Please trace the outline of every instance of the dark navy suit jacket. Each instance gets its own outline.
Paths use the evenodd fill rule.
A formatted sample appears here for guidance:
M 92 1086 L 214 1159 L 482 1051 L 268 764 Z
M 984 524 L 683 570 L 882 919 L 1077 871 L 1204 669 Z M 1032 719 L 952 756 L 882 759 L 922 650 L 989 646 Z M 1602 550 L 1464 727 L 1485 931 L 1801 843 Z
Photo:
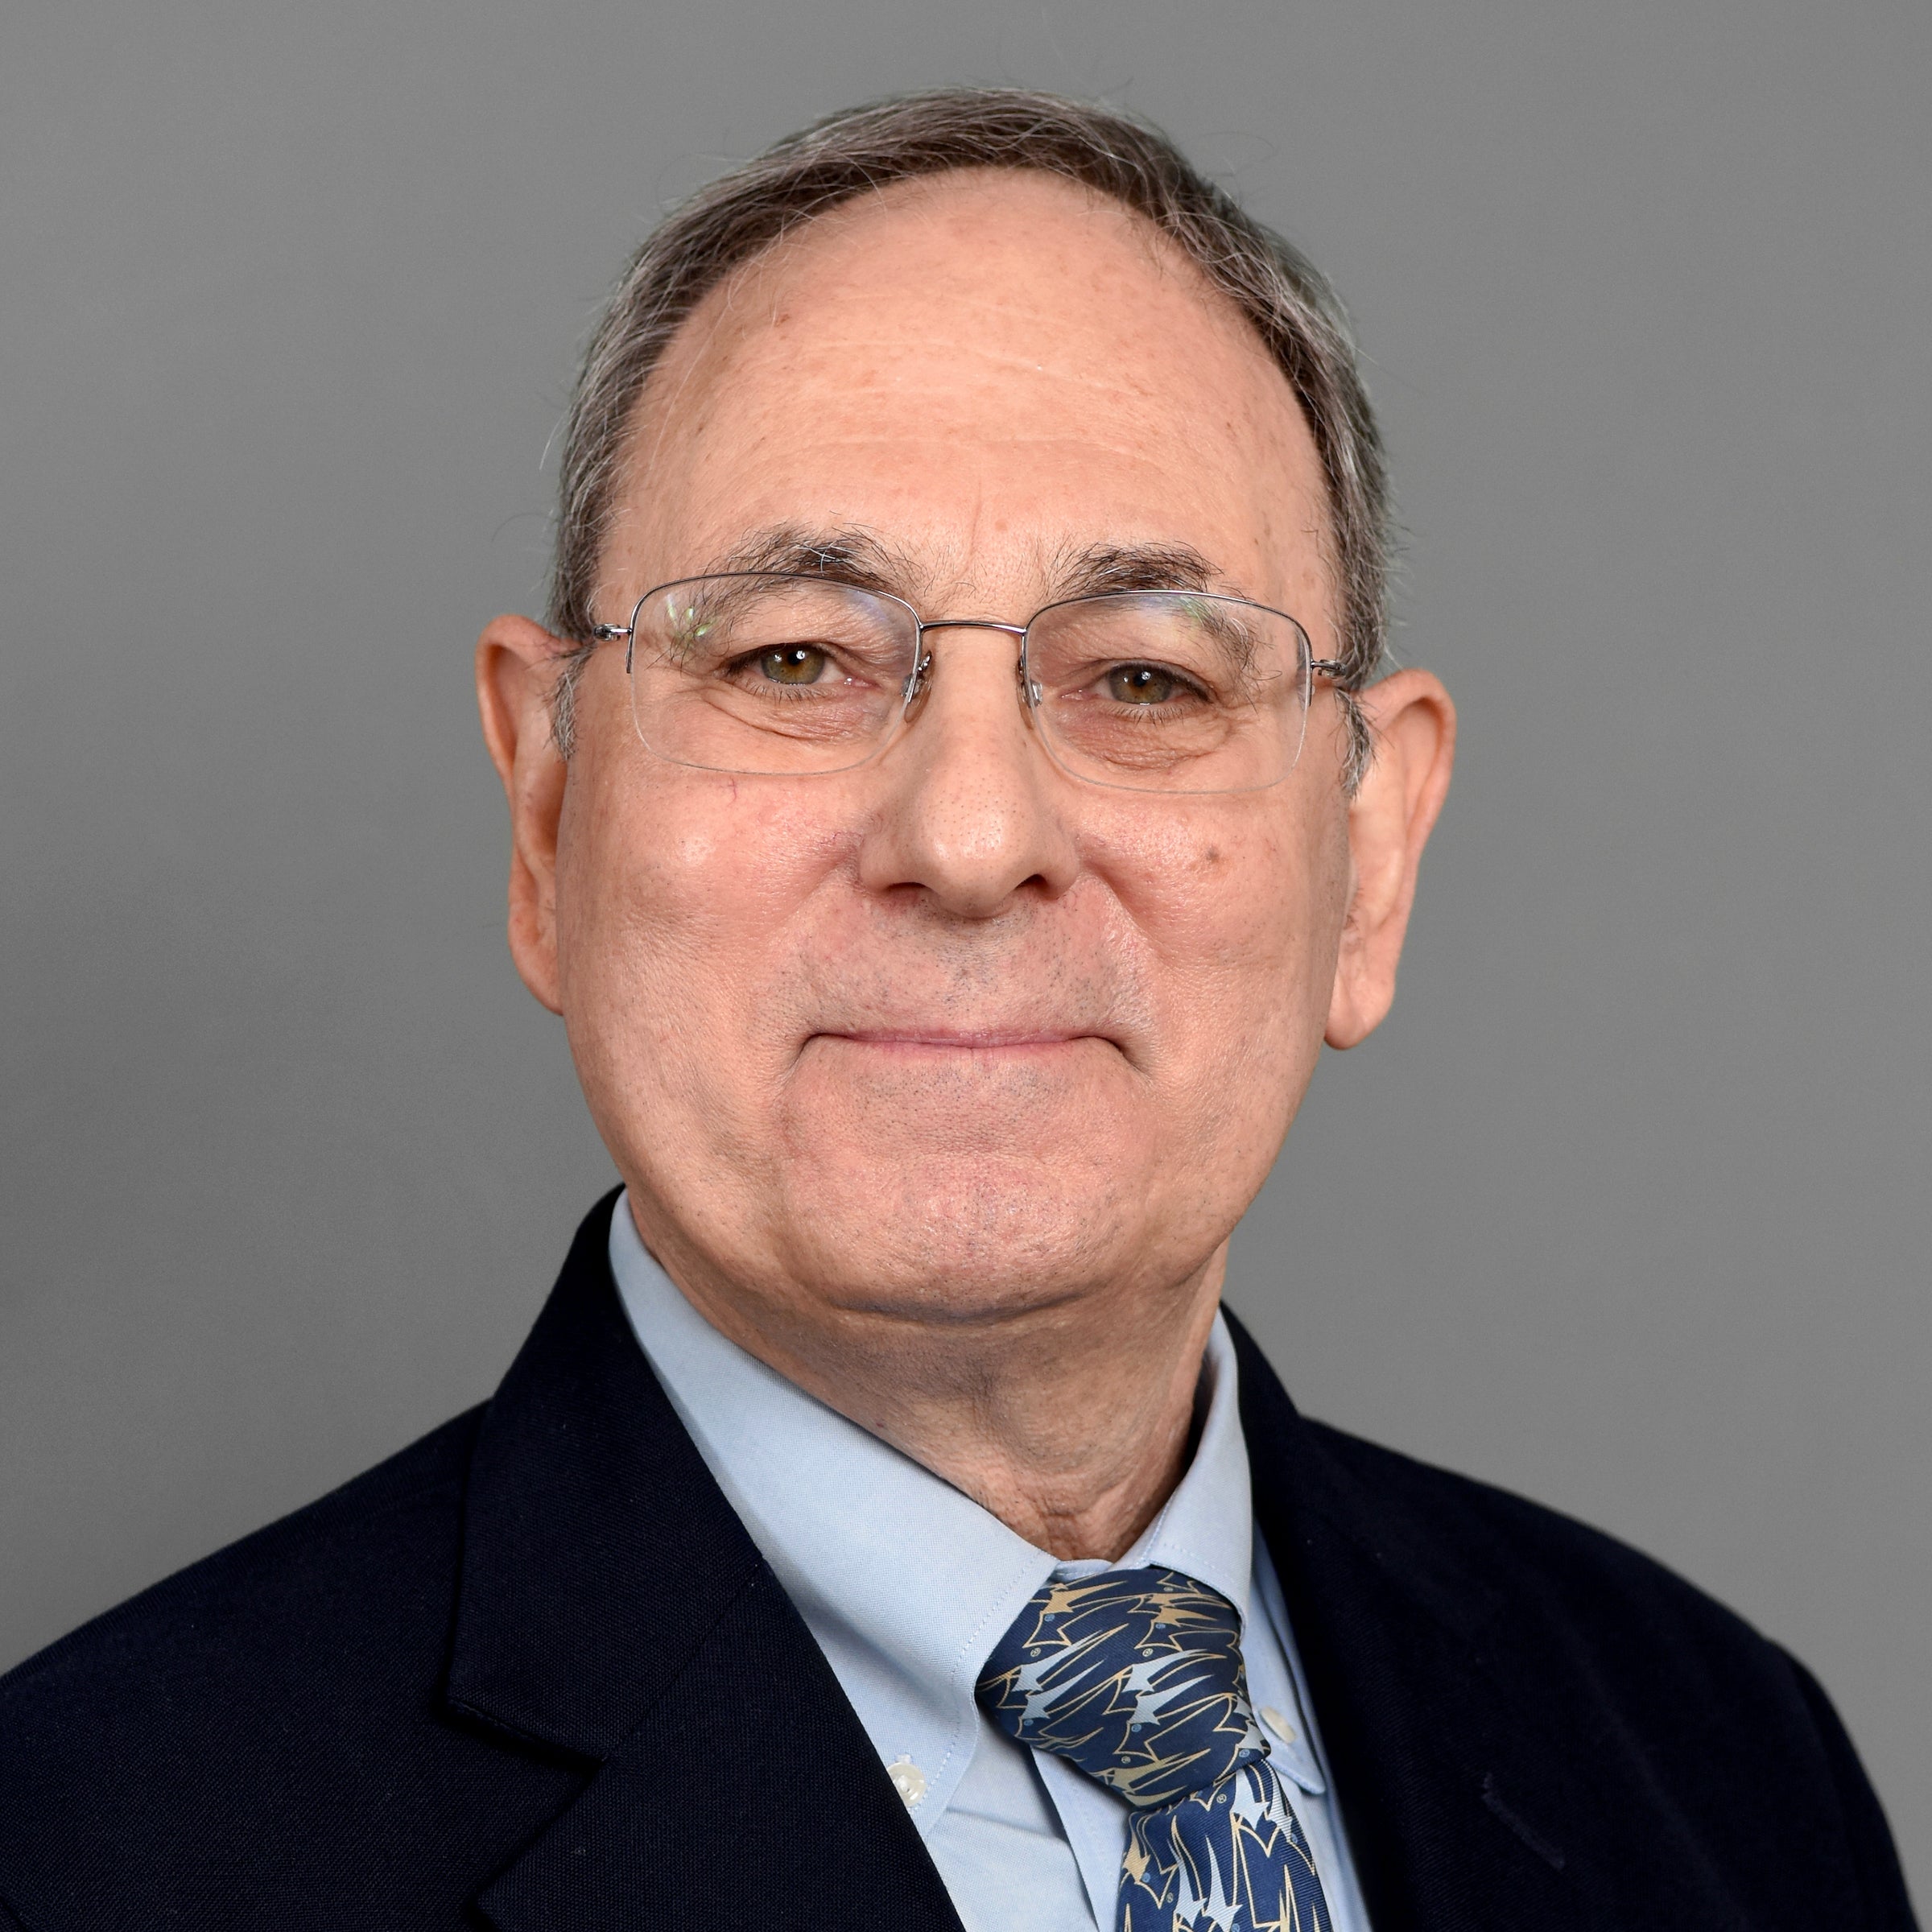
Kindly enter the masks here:
M 0 1679 L 0 1924 L 47 1932 L 151 1927 L 603 1932 L 621 1927 L 959 1932 L 937 1872 L 823 1656 L 703 1464 L 629 1332 L 605 1261 L 608 1203 L 586 1220 L 539 1322 L 495 1397 L 332 1495 L 145 1592 Z M 1722 1608 L 1629 1549 L 1536 1506 L 1303 1420 L 1237 1327 L 1256 1508 L 1281 1579 L 1376 1930 L 1907 1929 L 1913 1922 L 1885 1822 L 1840 1724 L 1803 1667 Z

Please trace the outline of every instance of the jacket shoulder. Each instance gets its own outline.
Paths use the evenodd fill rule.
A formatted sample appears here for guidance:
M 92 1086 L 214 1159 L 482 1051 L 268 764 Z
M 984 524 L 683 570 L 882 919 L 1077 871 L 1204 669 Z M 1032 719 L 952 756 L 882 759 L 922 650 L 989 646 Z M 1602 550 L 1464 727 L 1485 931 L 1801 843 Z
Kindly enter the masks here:
M 512 1756 L 448 1720 L 440 1703 L 458 1585 L 464 1493 L 480 1410 L 469 1411 L 316 1501 L 179 1572 L 59 1641 L 0 1679 L 0 1905 L 35 1932 L 182 1918 L 209 1927 L 310 1924 L 291 1899 L 328 1900 L 329 1922 L 409 1926 L 456 1922 L 460 1901 L 576 1777 Z
M 36 1732 L 91 1728 L 188 1675 L 203 1690 L 264 1672 L 303 1681 L 331 1656 L 339 1666 L 356 1629 L 400 1585 L 419 1597 L 436 1572 L 452 1579 L 462 1484 L 480 1410 L 468 1411 L 317 1500 L 178 1571 L 70 1633 L 0 1678 L 0 1731 L 10 1762 Z
M 1438 1468 L 1319 1423 L 1307 1422 L 1312 1448 L 1330 1470 L 1334 1521 L 1383 1579 L 1426 1598 L 1436 1616 L 1464 1633 L 1468 1658 L 1528 1730 L 1561 1729 L 1563 1763 L 1587 1769 L 1593 1812 L 1603 1812 L 1612 1789 L 1663 1798 L 1696 1841 L 1707 1847 L 1730 1842 L 1742 1793 L 1811 1835 L 1816 1870 L 1835 1869 L 1841 1895 L 1857 1900 L 1860 1925 L 1910 1929 L 1913 1921 L 1885 1817 L 1835 1709 L 1806 1666 L 1740 1616 L 1666 1567 L 1611 1535 L 1502 1488 Z
M 1503 1488 L 1431 1464 L 1316 1421 L 1306 1424 L 1320 1452 L 1342 1472 L 1351 1490 L 1375 1501 L 1350 1527 L 1370 1520 L 1395 1542 L 1429 1545 L 1422 1571 L 1466 1587 L 1465 1616 L 1505 1615 L 1517 1638 L 1539 1630 L 1587 1643 L 1612 1633 L 1624 1649 L 1647 1633 L 1665 1653 L 1679 1656 L 1687 1637 L 1706 1662 L 1712 1650 L 1785 1670 L 1785 1653 L 1744 1620 L 1666 1565 L 1601 1530 Z

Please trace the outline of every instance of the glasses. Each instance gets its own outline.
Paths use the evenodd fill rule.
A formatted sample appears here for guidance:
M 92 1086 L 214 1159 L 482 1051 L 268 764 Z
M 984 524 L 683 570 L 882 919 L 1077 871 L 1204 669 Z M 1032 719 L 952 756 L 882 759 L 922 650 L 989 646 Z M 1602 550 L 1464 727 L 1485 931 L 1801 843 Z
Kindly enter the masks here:
M 811 575 L 736 572 L 676 580 L 650 589 L 636 605 L 629 625 L 594 625 L 597 640 L 622 639 L 638 736 L 654 754 L 681 766 L 739 774 L 805 776 L 850 770 L 877 756 L 913 721 L 935 675 L 927 634 L 940 630 L 988 629 L 1018 638 L 1018 692 L 1023 711 L 1055 766 L 1077 779 L 1129 790 L 1182 794 L 1248 792 L 1278 783 L 1295 765 L 1302 744 L 1313 676 L 1339 672 L 1337 661 L 1315 658 L 1303 628 L 1286 613 L 1240 599 L 1177 589 L 1105 592 L 1052 603 L 1022 626 L 977 619 L 924 620 L 902 598 Z

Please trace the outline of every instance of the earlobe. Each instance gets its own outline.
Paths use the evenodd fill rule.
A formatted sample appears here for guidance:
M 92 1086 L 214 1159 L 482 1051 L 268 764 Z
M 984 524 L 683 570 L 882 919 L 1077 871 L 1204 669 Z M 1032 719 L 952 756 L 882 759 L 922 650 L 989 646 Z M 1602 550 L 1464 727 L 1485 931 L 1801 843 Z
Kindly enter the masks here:
M 553 1012 L 560 1011 L 556 915 L 557 842 L 568 770 L 554 741 L 551 704 L 558 659 L 565 648 L 546 630 L 527 618 L 508 614 L 493 620 L 479 638 L 475 660 L 477 692 L 484 737 L 506 793 L 511 818 L 512 848 L 509 885 L 508 939 L 518 972 L 535 997 Z
M 1455 732 L 1455 708 L 1441 682 L 1426 671 L 1405 669 L 1372 687 L 1360 697 L 1373 747 L 1373 758 L 1350 806 L 1348 824 L 1352 885 L 1338 957 L 1325 1038 L 1331 1047 L 1356 1046 L 1380 1024 L 1391 1005 L 1422 854 L 1446 795 L 1453 765 Z

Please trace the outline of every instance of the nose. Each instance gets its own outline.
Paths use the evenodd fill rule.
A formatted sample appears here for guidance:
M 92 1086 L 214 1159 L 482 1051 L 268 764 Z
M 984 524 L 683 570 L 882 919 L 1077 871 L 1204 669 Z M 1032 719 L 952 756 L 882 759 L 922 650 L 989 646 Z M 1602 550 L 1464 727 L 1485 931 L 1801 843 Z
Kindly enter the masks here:
M 883 797 L 860 855 L 861 880 L 873 891 L 917 887 L 943 911 L 967 919 L 993 918 L 1029 889 L 1050 898 L 1066 891 L 1078 869 L 1075 844 L 1061 808 L 1063 785 L 1039 746 L 1018 695 L 1017 629 L 1003 625 L 928 625 L 928 634 L 940 631 L 906 730 L 888 750 L 878 769 Z

